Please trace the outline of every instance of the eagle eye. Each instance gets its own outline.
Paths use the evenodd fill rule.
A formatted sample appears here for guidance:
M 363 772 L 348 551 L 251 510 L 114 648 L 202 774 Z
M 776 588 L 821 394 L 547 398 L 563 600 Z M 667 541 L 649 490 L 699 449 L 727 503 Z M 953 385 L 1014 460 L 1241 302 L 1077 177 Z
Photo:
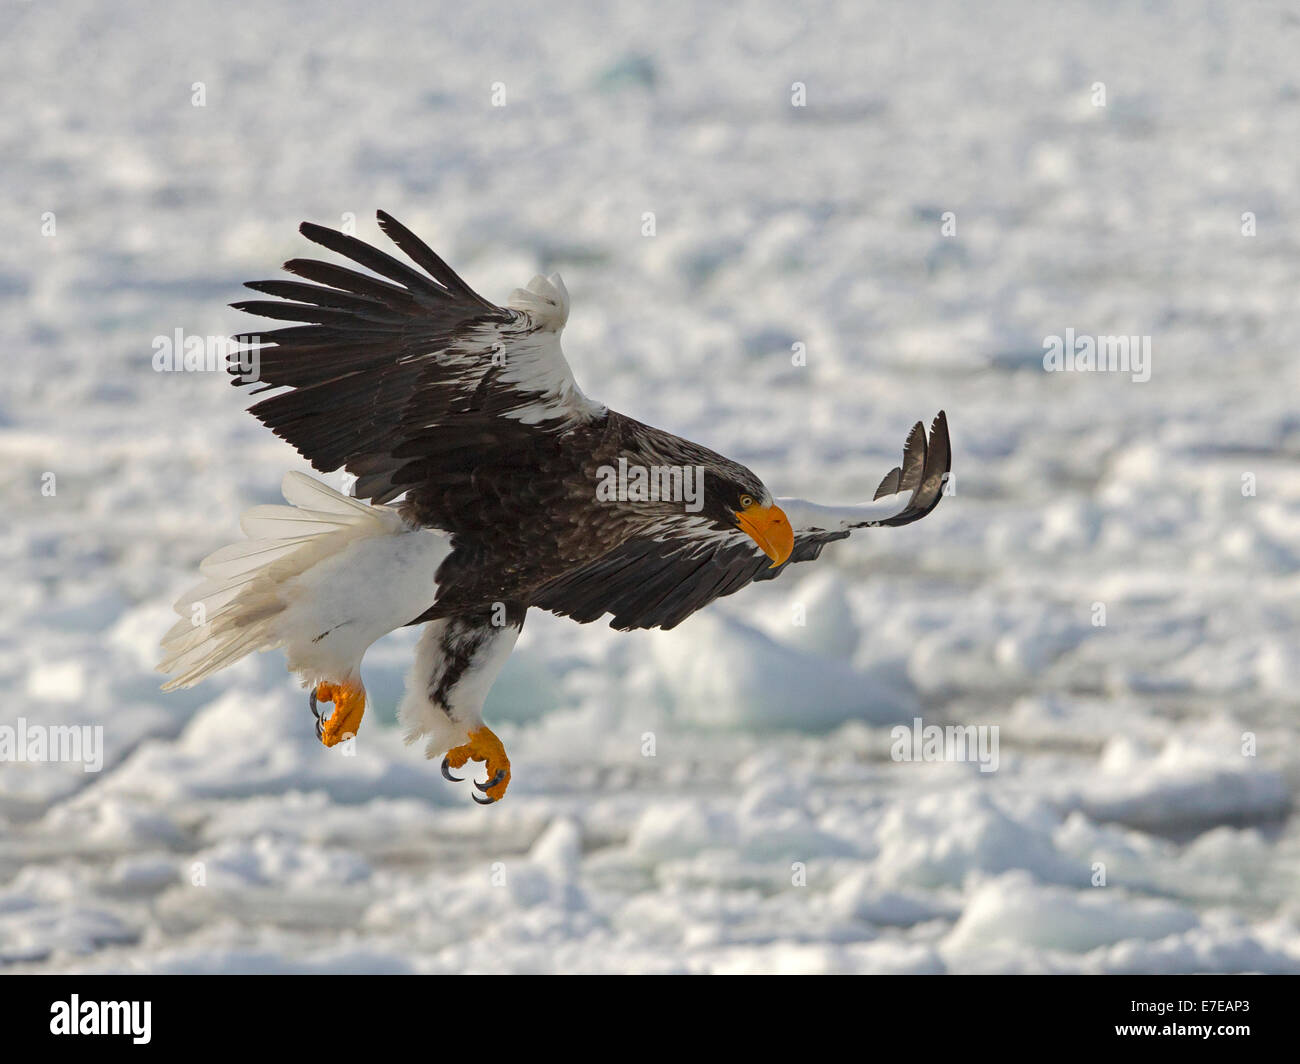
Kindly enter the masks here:
M 739 501 L 741 509 L 747 509 L 755 505 L 755 500 L 750 494 L 741 494 Z

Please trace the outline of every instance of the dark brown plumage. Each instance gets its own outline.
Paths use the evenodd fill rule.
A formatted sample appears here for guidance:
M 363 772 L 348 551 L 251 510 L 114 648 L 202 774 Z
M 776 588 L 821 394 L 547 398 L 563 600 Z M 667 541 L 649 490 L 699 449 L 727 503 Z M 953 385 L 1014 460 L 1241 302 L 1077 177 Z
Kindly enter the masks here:
M 611 613 L 614 628 L 671 628 L 714 599 L 818 556 L 825 543 L 848 536 L 850 527 L 914 522 L 937 506 L 951 457 L 944 414 L 936 418 L 928 440 L 919 422 L 908 439 L 902 465 L 886 476 L 877 495 L 911 490 L 909 506 L 888 519 L 844 527 L 795 529 L 793 549 L 777 568 L 736 521 L 743 497 L 771 505 L 771 493 L 750 470 L 710 450 L 607 409 L 582 396 L 559 352 L 558 333 L 568 310 L 551 301 L 558 326 L 545 315 L 494 305 L 473 292 L 430 248 L 382 211 L 379 225 L 424 273 L 357 239 L 307 222 L 300 229 L 309 239 L 380 275 L 376 277 L 330 263 L 294 258 L 284 268 L 310 282 L 260 280 L 247 286 L 278 299 L 241 301 L 234 307 L 275 320 L 305 323 L 236 338 L 261 345 L 259 379 L 235 378 L 235 384 L 287 390 L 258 402 L 250 411 L 324 472 L 342 468 L 358 477 L 353 494 L 382 504 L 405 494 L 402 511 L 412 523 L 453 533 L 454 550 L 438 570 L 436 599 L 418 620 L 483 613 L 499 602 L 521 611 L 534 606 L 587 622 Z M 704 503 L 696 514 L 678 502 L 596 501 L 598 472 L 621 459 L 642 466 L 704 467 Z

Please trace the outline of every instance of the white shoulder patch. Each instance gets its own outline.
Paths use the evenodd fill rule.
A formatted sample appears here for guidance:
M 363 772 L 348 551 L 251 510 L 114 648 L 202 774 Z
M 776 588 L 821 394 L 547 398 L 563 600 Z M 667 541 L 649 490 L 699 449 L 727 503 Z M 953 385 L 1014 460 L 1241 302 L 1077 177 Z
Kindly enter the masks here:
M 514 289 L 505 305 L 509 308 L 530 313 L 540 330 L 559 332 L 567 322 L 570 306 L 569 294 L 559 273 L 552 273 L 549 278 L 538 275 L 534 276 L 525 289 Z

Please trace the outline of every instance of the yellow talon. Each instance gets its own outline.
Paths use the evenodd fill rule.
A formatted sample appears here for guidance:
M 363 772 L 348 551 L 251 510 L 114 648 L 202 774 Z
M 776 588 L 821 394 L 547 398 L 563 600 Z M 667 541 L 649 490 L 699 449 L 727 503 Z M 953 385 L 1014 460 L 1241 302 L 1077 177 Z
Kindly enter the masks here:
M 334 710 L 328 719 L 321 722 L 319 729 L 320 740 L 327 747 L 332 747 L 345 739 L 354 737 L 358 731 L 365 707 L 365 689 L 359 685 L 355 686 L 320 683 L 315 690 L 315 701 L 334 703 Z
M 488 727 L 484 726 L 469 733 L 469 742 L 448 751 L 444 759 L 444 776 L 447 768 L 461 768 L 468 761 L 485 762 L 488 778 L 488 784 L 474 784 L 487 797 L 487 801 L 480 800 L 476 794 L 474 799 L 484 805 L 500 800 L 504 795 L 511 778 L 510 763 L 504 747 L 499 738 Z

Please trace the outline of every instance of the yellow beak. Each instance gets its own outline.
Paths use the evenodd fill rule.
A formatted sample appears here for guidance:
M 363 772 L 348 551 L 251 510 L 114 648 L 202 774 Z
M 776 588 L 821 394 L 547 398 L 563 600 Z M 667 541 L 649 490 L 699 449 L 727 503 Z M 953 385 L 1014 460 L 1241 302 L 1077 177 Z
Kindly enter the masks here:
M 755 542 L 773 562 L 772 567 L 778 566 L 787 560 L 794 548 L 794 537 L 792 528 L 784 512 L 776 504 L 766 507 L 756 504 L 736 514 L 739 525 Z

